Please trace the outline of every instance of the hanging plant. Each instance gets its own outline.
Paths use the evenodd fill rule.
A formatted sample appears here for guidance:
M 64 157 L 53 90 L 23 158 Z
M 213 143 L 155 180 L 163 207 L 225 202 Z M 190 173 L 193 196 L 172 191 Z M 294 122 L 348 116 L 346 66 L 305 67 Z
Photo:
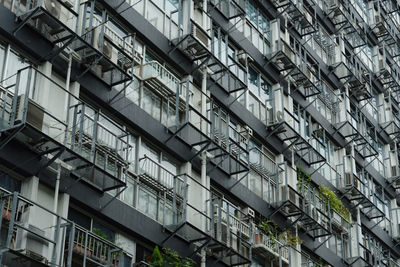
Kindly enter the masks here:
M 320 185 L 319 187 L 319 191 L 322 196 L 326 197 L 325 204 L 328 205 L 327 199 L 328 200 L 329 200 L 330 207 L 334 210 L 349 222 L 351 221 L 351 216 L 349 211 L 344 205 L 340 199 L 339 199 L 335 193 L 325 186 L 324 185 Z

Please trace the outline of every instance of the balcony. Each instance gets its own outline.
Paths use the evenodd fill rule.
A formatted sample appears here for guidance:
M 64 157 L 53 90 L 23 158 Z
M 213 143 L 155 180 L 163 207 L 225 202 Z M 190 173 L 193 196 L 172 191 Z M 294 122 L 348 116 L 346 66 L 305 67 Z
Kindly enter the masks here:
M 38 31 L 48 39 L 55 45 L 64 48 L 69 45 L 72 41 L 78 26 L 78 15 L 71 1 L 65 0 L 40 1 L 36 0 L 34 1 L 13 1 L 15 4 L 13 8 L 10 3 L 9 7 L 16 15 L 19 26 L 14 31 L 14 35 L 27 24 Z
M 190 19 L 188 26 L 184 27 L 188 29 L 186 33 L 182 33 L 181 31 L 178 31 L 178 37 L 173 39 L 170 32 L 170 41 L 172 38 L 172 44 L 175 46 L 171 52 L 176 49 L 180 49 L 185 55 L 193 61 L 199 64 L 205 63 L 207 59 L 211 56 L 211 32 L 212 30 L 209 24 L 210 18 L 204 13 L 202 15 L 207 16 L 206 23 L 208 25 L 203 25 L 199 22 L 194 20 L 195 19 Z M 178 27 L 183 27 L 183 22 L 178 23 Z M 184 12 L 182 10 L 177 12 Z
M 361 46 L 365 44 L 363 33 L 364 33 L 364 22 L 360 16 L 356 16 L 357 10 L 351 5 L 349 1 L 330 0 L 325 3 L 325 11 L 327 15 L 331 20 L 335 26 L 337 32 L 342 32 L 344 38 L 351 46 L 354 49 Z
M 131 147 L 128 141 L 128 134 L 109 119 L 86 104 L 45 75 L 32 67 L 26 67 L 7 79 L 13 84 L 5 88 L 1 88 L 2 96 L 0 109 L 2 114 L 1 127 L 2 136 L 0 148 L 14 139 L 21 141 L 31 150 L 43 159 L 44 164 L 31 172 L 39 171 L 51 165 L 56 159 L 60 159 L 70 166 L 70 172 L 78 181 L 82 180 L 102 191 L 111 190 L 125 185 L 122 179 L 129 164 L 127 158 Z M 48 101 L 48 97 L 52 97 L 52 101 Z
M 345 109 L 335 115 L 337 115 L 336 122 L 333 126 L 336 128 L 336 132 L 339 132 L 346 140 L 349 145 L 352 141 L 356 152 L 360 154 L 364 158 L 369 158 L 378 155 L 376 142 L 373 137 L 371 137 L 372 126 L 368 128 L 369 123 L 366 119 L 362 112 L 356 107 L 352 106 L 351 111 L 347 110 L 346 107 L 349 100 L 346 98 L 344 98 L 341 105 L 339 106 Z
M 396 150 L 390 150 L 388 153 L 388 157 L 384 159 L 385 173 L 389 183 L 396 189 L 400 189 L 400 168 L 399 164 L 398 151 Z
M 390 89 L 390 91 L 396 91 L 400 90 L 400 86 L 399 69 L 396 63 L 391 61 L 390 60 L 390 56 L 386 49 L 383 47 L 381 47 L 377 56 L 378 58 L 376 65 L 377 63 L 377 70 L 375 73 L 375 78 L 379 80 L 380 81 L 382 85 L 384 90 L 386 91 Z
M 300 114 L 295 114 L 284 107 L 284 93 L 282 88 L 274 90 L 272 99 L 270 100 L 271 104 L 271 108 L 267 112 L 267 128 L 270 132 L 268 136 L 275 135 L 283 142 L 284 142 L 288 145 L 287 150 L 292 146 L 299 157 L 300 157 L 309 164 L 317 164 L 325 161 L 324 157 L 318 150 L 318 141 L 315 137 L 307 136 L 304 132 L 304 120 L 298 119 Z
M 179 96 L 179 103 L 180 109 L 183 109 L 185 105 L 184 102 L 190 102 L 193 96 L 193 94 L 187 86 L 186 82 L 181 80 L 172 73 L 164 66 L 157 61 L 150 61 L 142 65 L 136 66 L 134 71 L 143 81 L 145 85 L 155 91 L 166 99 L 170 100 L 172 97 L 172 101 L 171 105 L 176 105 L 176 97 Z
M 217 197 L 208 189 L 202 185 L 195 179 L 185 174 L 181 175 L 183 180 L 187 181 L 187 192 L 183 200 L 183 212 L 179 220 L 164 226 L 170 235 L 162 241 L 162 244 L 166 243 L 172 236 L 177 235 L 199 248 L 191 255 L 194 255 L 203 248 L 228 266 L 233 266 L 250 263 L 250 253 L 252 233 L 251 223 L 252 219 L 251 215 L 243 212 L 221 197 Z M 206 202 L 198 201 L 198 197 L 194 197 L 200 193 L 206 197 Z
M 275 262 L 273 263 L 280 267 L 279 263 L 281 260 L 282 266 L 289 266 L 289 247 L 283 244 L 275 238 L 266 235 L 261 232 L 257 229 L 255 232 L 254 244 L 252 246 L 252 253 L 254 253 L 261 256 L 269 262 Z
M 381 3 L 378 3 L 377 8 L 378 6 L 378 11 L 374 10 L 375 15 L 374 16 L 372 20 L 373 21 L 373 25 L 371 25 L 372 31 L 374 32 L 380 43 L 384 43 L 388 45 L 395 43 L 396 43 L 397 37 L 398 35 L 399 37 L 399 30 L 396 26 L 395 22 L 394 22 L 390 13 L 390 12 L 385 14 L 385 12 L 383 12 L 383 8 Z
M 276 213 L 279 212 L 293 223 L 296 223 L 306 231 L 311 237 L 316 238 L 329 235 L 331 234 L 331 228 L 330 211 L 328 200 L 321 198 L 315 190 L 304 184 L 298 183 L 298 189 L 291 186 L 288 182 L 290 177 L 296 177 L 296 171 L 285 164 L 284 172 L 276 178 L 276 182 L 277 186 L 275 194 L 275 198 L 272 203 L 272 206 L 276 209 L 271 217 Z
M 36 266 L 45 266 L 61 264 L 62 246 L 59 245 L 64 242 L 59 238 L 68 239 L 72 237 L 68 234 L 73 228 L 72 223 L 45 208 L 26 199 L 21 196 L 17 192 L 11 193 L 1 189 L 1 195 L 0 202 L 3 212 L 2 220 L 0 220 L 0 227 L 4 236 L 2 234 L 2 245 L 3 249 L 0 252 L 0 265 L 21 267 L 30 264 Z M 37 215 L 41 216 L 43 220 L 31 220 Z M 65 254 L 65 261 L 70 263 L 72 259 Z
M 185 192 L 185 182 L 180 176 L 173 173 L 159 163 L 151 159 L 145 155 L 143 158 L 139 159 L 139 177 L 140 181 L 158 192 L 164 193 L 168 197 L 173 200 L 173 205 L 176 205 L 176 201 L 181 201 L 184 196 Z
M 336 182 L 336 186 L 340 191 L 352 204 L 352 208 L 360 208 L 364 215 L 370 219 L 383 219 L 385 215 L 383 211 L 379 208 L 377 204 L 378 200 L 375 194 L 372 190 L 371 181 L 365 171 L 356 170 L 355 163 L 355 159 L 350 156 L 344 156 L 343 163 L 338 165 L 338 170 L 342 168 L 341 175 Z
M 104 265 L 116 267 L 120 266 L 124 266 L 122 249 L 111 242 L 104 239 L 89 231 L 77 226 L 72 222 L 56 214 L 44 207 L 25 198 L 18 193 L 11 193 L 0 188 L 0 205 L 3 211 L 3 218 L 0 222 L 0 227 L 4 233 L 5 239 L 2 240 L 3 248 L 0 253 L 0 264 L 19 267 L 26 266 L 56 266 L 85 266 Z M 39 221 L 37 216 L 42 217 Z
M 95 1 L 85 1 L 80 8 L 84 11 L 81 15 L 81 40 L 77 39 L 79 41 L 72 46 L 74 51 L 81 57 L 81 62 L 86 68 L 80 76 L 90 70 L 107 84 L 113 86 L 127 82 L 133 79 L 133 73 L 135 62 L 140 62 L 140 55 L 135 50 L 135 34 L 131 34 L 117 23 L 109 19 L 109 15 L 103 7 L 95 5 Z M 95 14 L 94 9 L 99 9 L 99 14 Z
M 193 93 L 193 100 L 191 103 L 185 102 L 184 110 L 175 110 L 170 119 L 166 119 L 169 123 L 167 127 L 172 134 L 166 142 L 174 138 L 179 138 L 195 149 L 196 153 L 193 158 L 205 151 L 211 153 L 213 168 L 219 168 L 231 175 L 242 173 L 248 171 L 248 142 L 250 134 L 250 129 L 231 120 L 230 115 L 211 98 L 199 90 L 194 88 L 192 84 L 187 81 L 185 85 Z M 204 113 L 199 112 L 204 108 Z
M 359 101 L 365 100 L 371 98 L 372 94 L 371 89 L 371 82 L 372 76 L 371 72 L 358 57 L 352 54 L 342 52 L 338 55 L 336 55 L 336 63 L 333 63 L 330 67 L 332 71 L 344 85 L 349 85 L 350 97 L 355 97 Z
M 390 137 L 395 139 L 400 132 L 400 116 L 399 112 L 395 110 L 390 100 L 389 101 L 389 103 L 385 102 L 378 107 L 379 109 L 379 123 L 382 127 L 382 131 L 385 131 Z M 390 95 L 389 99 L 391 99 Z
M 272 53 L 266 57 L 268 58 L 268 63 L 273 63 L 280 72 L 286 77 L 291 77 L 293 80 L 293 84 L 295 88 L 291 88 L 293 92 L 299 92 L 303 97 L 307 98 L 321 93 L 321 80 L 319 67 L 316 63 L 317 61 L 308 53 L 306 51 L 302 45 L 293 40 L 294 43 L 288 44 L 285 40 L 278 37 L 278 40 L 272 40 Z M 271 28 L 273 28 L 280 32 L 279 20 L 277 20 L 272 23 Z
M 306 6 L 303 0 L 274 0 L 273 3 L 281 15 L 283 13 L 287 14 L 290 23 L 292 24 L 291 27 L 295 28 L 301 36 L 305 36 L 312 33 L 316 31 L 315 26 L 316 16 L 315 11 L 313 12 L 309 11 Z
M 340 233 L 349 235 L 351 230 L 351 223 L 341 215 L 333 209 L 331 209 L 331 219 L 332 227 L 335 231 Z
M 70 249 L 72 252 L 72 262 L 73 266 L 94 266 L 94 265 L 118 267 L 119 266 L 124 266 L 123 258 L 122 254 L 123 250 L 119 247 L 113 243 L 97 235 L 90 231 L 85 229 L 78 226 L 75 226 L 73 233 L 74 236 L 72 245 L 67 241 L 65 245 L 66 248 L 65 253 L 70 253 Z
M 133 36 L 129 35 L 125 36 L 121 36 L 107 25 L 107 23 L 103 23 L 101 19 L 106 17 L 104 9 L 102 12 L 102 18 L 96 16 L 93 12 L 94 8 L 94 1 L 87 1 L 82 3 L 80 7 L 76 7 L 75 4 L 68 0 L 48 0 L 44 1 L 16 1 L 17 4 L 13 10 L 17 17 L 19 25 L 14 31 L 14 35 L 21 29 L 28 25 L 38 31 L 55 46 L 44 58 L 44 60 L 51 60 L 61 53 L 67 56 L 65 50 L 73 51 L 73 59 L 83 66 L 84 70 L 79 77 L 83 76 L 86 72 L 91 71 L 106 83 L 111 86 L 123 83 L 132 79 L 131 72 L 135 59 L 138 60 L 138 56 L 135 52 L 134 45 L 135 41 Z M 75 11 L 81 8 L 85 11 L 83 13 Z
M 273 159 L 256 147 L 254 147 L 250 149 L 249 154 L 249 159 L 250 167 L 262 176 L 271 178 L 276 176 L 278 170 L 277 165 L 274 159 Z

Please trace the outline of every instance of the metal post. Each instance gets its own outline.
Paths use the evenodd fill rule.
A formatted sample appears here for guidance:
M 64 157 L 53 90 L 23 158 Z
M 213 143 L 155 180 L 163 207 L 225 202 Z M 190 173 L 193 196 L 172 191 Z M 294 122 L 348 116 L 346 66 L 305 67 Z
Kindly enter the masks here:
M 59 216 L 57 216 L 57 221 L 56 228 L 54 234 L 55 234 L 53 247 L 51 263 L 51 266 L 54 267 L 57 265 L 57 249 L 59 245 L 60 245 L 58 241 L 59 239 L 59 233 L 61 221 L 61 217 Z

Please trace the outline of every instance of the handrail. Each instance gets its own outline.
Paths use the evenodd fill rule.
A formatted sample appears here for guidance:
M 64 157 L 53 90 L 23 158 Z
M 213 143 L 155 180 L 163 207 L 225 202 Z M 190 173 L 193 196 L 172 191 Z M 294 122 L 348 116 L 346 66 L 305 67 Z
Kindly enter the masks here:
M 249 160 L 250 166 L 257 164 L 271 171 L 271 173 L 276 173 L 276 169 L 277 165 L 274 159 L 273 159 L 266 154 L 257 147 L 254 147 L 249 150 Z M 256 150 L 261 155 L 257 159 L 258 162 L 254 163 L 255 162 L 251 162 L 251 155 L 253 150 Z

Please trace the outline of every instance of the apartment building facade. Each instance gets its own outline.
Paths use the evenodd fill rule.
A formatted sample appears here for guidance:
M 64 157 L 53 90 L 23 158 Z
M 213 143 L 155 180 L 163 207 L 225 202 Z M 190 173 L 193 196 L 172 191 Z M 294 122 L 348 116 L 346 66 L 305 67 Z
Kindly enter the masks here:
M 154 266 L 154 247 L 160 247 L 167 267 L 182 258 L 191 260 L 178 266 L 250 266 L 255 267 L 400 266 L 400 217 L 397 193 L 400 189 L 399 141 L 400 125 L 400 3 L 395 0 L 118 0 L 0 0 L 0 207 L 2 211 L 0 243 L 0 266 Z

